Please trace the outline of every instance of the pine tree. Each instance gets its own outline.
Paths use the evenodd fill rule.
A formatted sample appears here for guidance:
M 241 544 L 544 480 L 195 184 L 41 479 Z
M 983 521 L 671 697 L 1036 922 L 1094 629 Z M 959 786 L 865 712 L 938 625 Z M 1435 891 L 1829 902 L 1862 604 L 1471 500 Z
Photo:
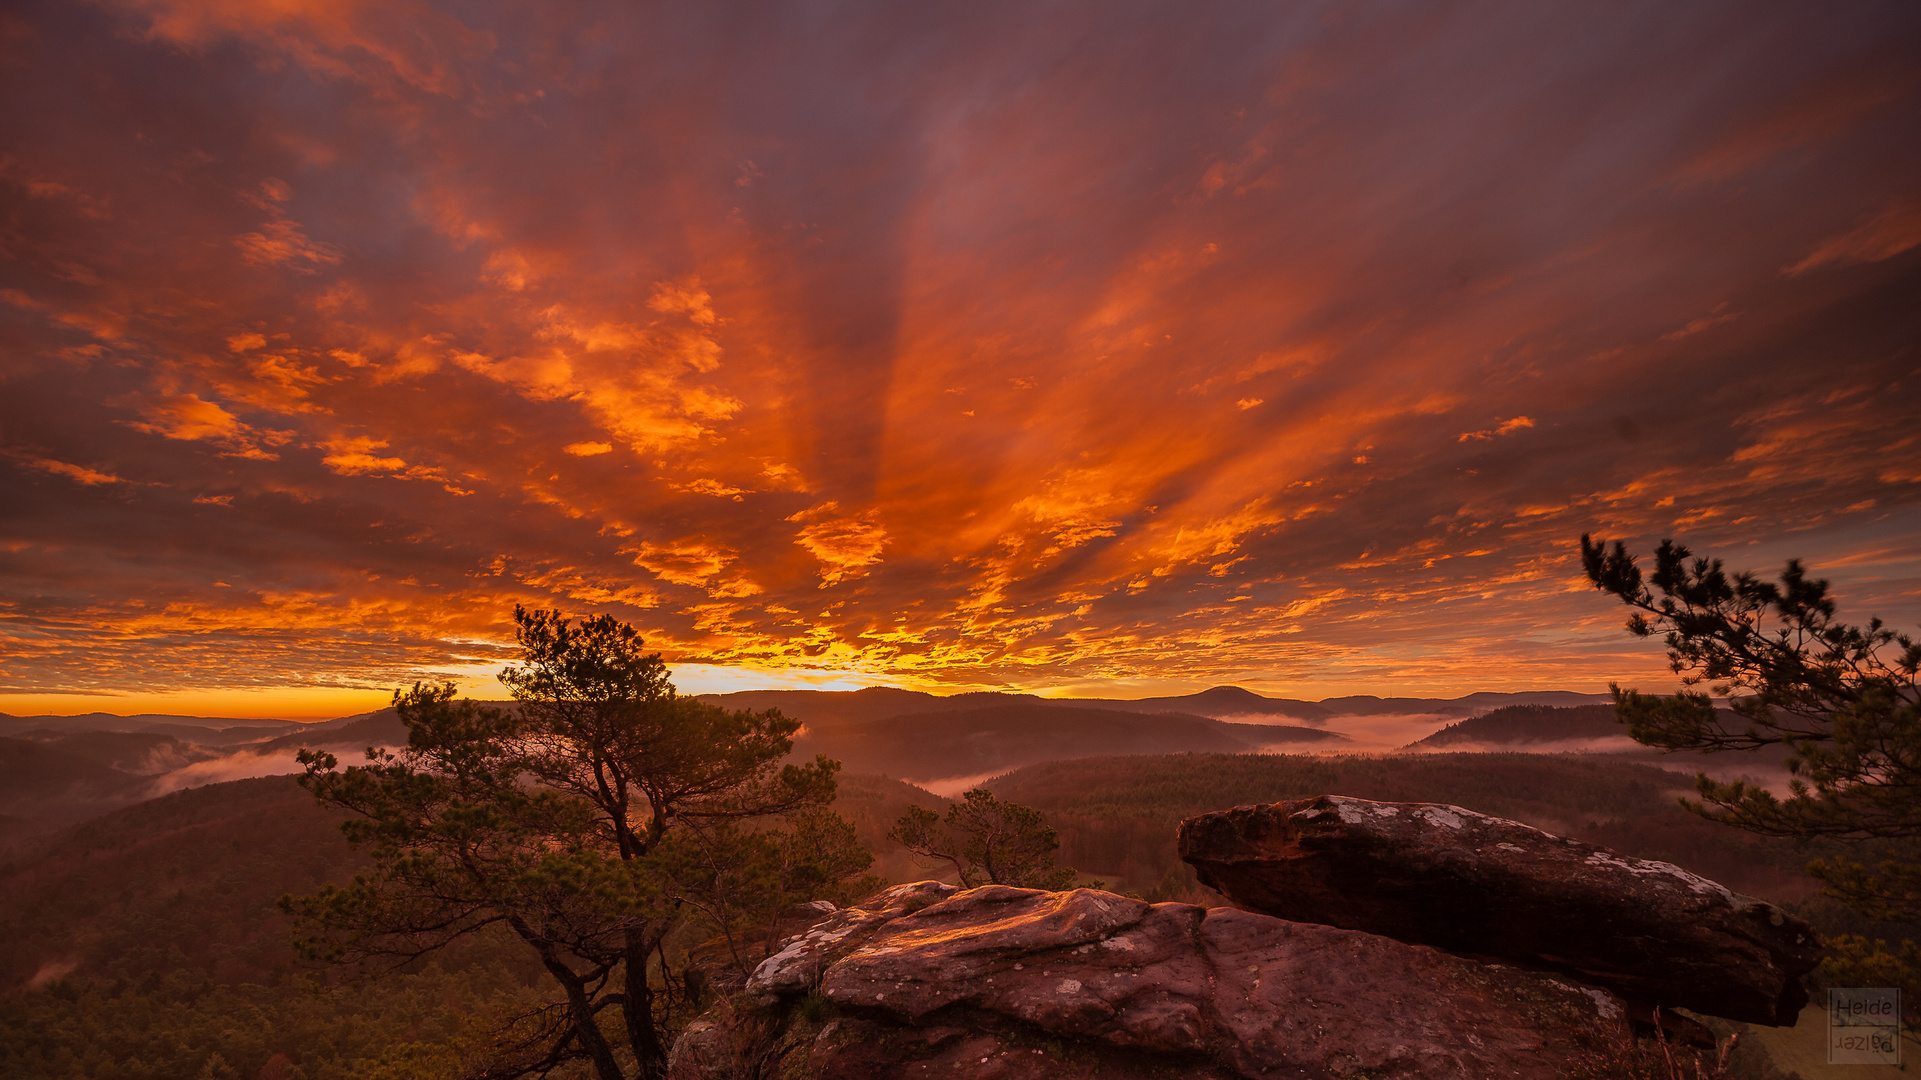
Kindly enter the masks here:
M 991 883 L 1054 890 L 1068 888 L 1077 876 L 1073 868 L 1055 868 L 1055 853 L 1059 846 L 1057 834 L 1037 809 L 1001 801 L 983 787 L 966 791 L 960 801 L 949 807 L 944 828 L 936 812 L 914 805 L 899 819 L 887 836 L 922 857 L 951 864 L 965 887 Z
M 1865 626 L 1838 621 L 1828 581 L 1810 578 L 1799 561 L 1789 561 L 1776 584 L 1747 573 L 1728 574 L 1720 560 L 1696 557 L 1686 548 L 1665 540 L 1656 551 L 1654 572 L 1647 580 L 1626 548 L 1582 537 L 1583 563 L 1590 582 L 1635 609 L 1626 627 L 1636 637 L 1662 636 L 1673 668 L 1688 688 L 1668 698 L 1612 687 L 1619 717 L 1637 742 L 1672 750 L 1729 751 L 1780 745 L 1788 748 L 1789 795 L 1780 799 L 1763 786 L 1696 776 L 1697 799 L 1683 804 L 1709 819 L 1765 835 L 1843 840 L 1881 853 L 1872 864 L 1853 857 L 1814 861 L 1808 868 L 1829 894 L 1869 919 L 1921 924 L 1921 644 L 1872 618 Z M 1829 974 L 1840 979 L 1900 980 L 1912 989 L 1921 988 L 1921 952 L 1911 940 L 1893 945 L 1845 937 L 1834 942 Z M 1728 697 L 1727 711 L 1715 709 L 1713 696 Z
M 713 912 L 710 881 L 695 869 L 721 867 L 730 877 L 738 908 L 759 914 L 777 897 L 808 900 L 868 865 L 849 828 L 828 823 L 839 763 L 822 757 L 803 765 L 782 765 L 799 724 L 774 710 L 730 712 L 675 692 L 659 654 L 646 654 L 637 630 L 606 615 L 572 623 L 558 612 L 515 610 L 522 662 L 501 675 L 519 705 L 507 710 L 455 698 L 453 685 L 420 685 L 394 696 L 410 742 L 398 751 L 369 749 L 367 764 L 341 769 L 332 754 L 302 751 L 303 783 L 322 803 L 352 812 L 343 828 L 351 842 L 371 848 L 376 870 L 347 885 L 281 901 L 300 921 L 303 953 L 373 971 L 398 966 L 470 935 L 503 930 L 532 950 L 565 993 L 565 1001 L 508 1024 L 487 1076 L 519 1076 L 584 1058 L 601 1080 L 661 1076 L 672 1031 L 670 939 L 691 920 Z M 722 913 L 709 930 L 733 930 Z

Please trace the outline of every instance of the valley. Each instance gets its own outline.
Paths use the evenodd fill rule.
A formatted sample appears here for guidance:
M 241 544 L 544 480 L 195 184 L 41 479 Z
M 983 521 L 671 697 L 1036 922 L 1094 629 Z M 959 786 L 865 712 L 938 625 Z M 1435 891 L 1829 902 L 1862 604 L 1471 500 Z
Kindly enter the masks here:
M 193 1075 L 216 1053 L 238 1075 L 253 1076 L 282 1059 L 310 1078 L 407 1074 L 406 1055 L 447 1056 L 488 1012 L 548 991 L 537 965 L 479 939 L 358 990 L 293 957 L 278 897 L 349 879 L 367 863 L 340 838 L 337 821 L 293 782 L 291 754 L 301 746 L 327 747 L 348 761 L 358 747 L 398 744 L 405 733 L 391 709 L 304 727 L 183 718 L 85 728 L 86 719 L 8 718 L 0 747 L 7 835 L 0 871 L 0 918 L 17 930 L 0 960 L 6 1023 L 39 1032 L 34 1042 L 0 1051 L 0 1072 L 24 1077 Z M 1644 747 L 1625 750 L 1608 706 L 1544 694 L 1545 701 L 1363 699 L 1250 706 L 1247 693 L 1214 691 L 1144 707 L 1116 701 L 1055 702 L 1022 695 L 913 695 L 897 692 L 727 694 L 718 705 L 779 709 L 804 721 L 792 757 L 826 754 L 844 761 L 835 807 L 876 859 L 870 871 L 890 883 L 943 876 L 886 837 L 910 805 L 940 811 L 970 783 L 1042 812 L 1060 836 L 1059 862 L 1110 890 L 1152 902 L 1223 903 L 1175 854 L 1175 827 L 1186 817 L 1228 807 L 1337 793 L 1366 800 L 1445 802 L 1608 847 L 1630 856 L 1663 860 L 1792 909 L 1829 931 L 1873 929 L 1818 896 L 1801 867 L 1833 847 L 1770 839 L 1712 825 L 1676 806 L 1693 765 L 1660 760 Z M 159 1051 L 141 1037 L 135 1018 L 166 1009 L 179 1029 L 200 1032 L 192 1050 Z M 345 1026 L 365 1025 L 370 1001 L 412 1020 L 377 1039 L 344 1038 Z M 1410 737 L 1384 751 L 1342 729 L 1389 717 Z M 237 1008 L 271 1018 L 272 1038 L 242 1037 L 215 1014 Z M 1714 763 L 1766 772 L 1768 760 Z M 134 1067 L 139 1059 L 173 1063 L 157 1073 Z M 83 1068 L 71 1064 L 84 1051 L 99 1059 Z

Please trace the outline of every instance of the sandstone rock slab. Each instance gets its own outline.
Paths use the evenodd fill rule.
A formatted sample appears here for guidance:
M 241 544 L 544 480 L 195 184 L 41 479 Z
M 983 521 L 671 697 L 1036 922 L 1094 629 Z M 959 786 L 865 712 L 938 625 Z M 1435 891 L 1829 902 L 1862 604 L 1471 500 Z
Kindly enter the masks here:
M 1549 974 L 1477 961 L 1381 937 L 1230 909 L 1148 903 L 1090 889 L 1059 893 L 991 886 L 965 891 L 926 883 L 899 887 L 820 922 L 761 965 L 748 981 L 746 999 L 759 1016 L 733 1016 L 731 1045 L 710 1022 L 678 1048 L 676 1080 L 727 1075 L 719 1061 L 740 1059 L 738 1032 L 763 1027 L 771 1042 L 752 1052 L 763 1075 L 784 1078 L 1056 1076 L 1243 1078 L 1336 1077 L 1479 1079 L 1562 1077 L 1569 1059 L 1613 1046 L 1628 1037 L 1623 1005 L 1614 995 Z
M 1811 927 L 1766 902 L 1743 896 L 1667 863 L 1629 858 L 1595 845 L 1549 834 L 1525 825 L 1441 804 L 1387 803 L 1325 795 L 1315 799 L 1236 808 L 1187 819 L 1178 830 L 1178 850 L 1203 882 L 1245 908 L 1286 919 L 1372 933 L 1474 955 L 1497 957 L 1558 969 L 1636 1000 L 1760 1024 L 1792 1025 L 1808 998 L 1799 978 L 1817 965 L 1822 951 Z

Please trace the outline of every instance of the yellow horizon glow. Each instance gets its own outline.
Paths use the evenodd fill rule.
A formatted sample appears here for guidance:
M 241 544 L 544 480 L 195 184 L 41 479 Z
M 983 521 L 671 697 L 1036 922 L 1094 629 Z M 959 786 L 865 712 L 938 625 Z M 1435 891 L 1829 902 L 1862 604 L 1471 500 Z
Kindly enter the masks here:
M 1388 685 L 1362 682 L 1282 683 L 1258 678 L 1218 681 L 1175 679 L 1074 680 L 1050 685 L 1010 686 L 945 684 L 920 680 L 876 680 L 855 674 L 824 671 L 764 671 L 729 665 L 684 664 L 673 667 L 673 680 L 680 693 L 694 695 L 763 690 L 806 690 L 844 692 L 883 686 L 944 696 L 980 691 L 1030 694 L 1052 700 L 1099 698 L 1119 700 L 1183 696 L 1230 684 L 1266 697 L 1314 701 L 1353 696 L 1454 699 L 1478 692 L 1507 693 L 1561 691 L 1591 694 L 1606 693 L 1607 683 L 1589 680 L 1493 679 L 1473 684 L 1426 682 Z M 124 718 L 145 715 L 244 720 L 325 721 L 377 711 L 390 705 L 391 690 L 299 687 L 255 690 L 217 689 L 161 693 L 83 694 L 0 693 L 0 715 L 64 717 L 101 713 Z M 463 696 L 500 701 L 510 696 L 495 678 L 453 679 Z M 1671 693 L 1677 688 L 1672 674 L 1652 666 L 1625 683 L 1650 692 Z

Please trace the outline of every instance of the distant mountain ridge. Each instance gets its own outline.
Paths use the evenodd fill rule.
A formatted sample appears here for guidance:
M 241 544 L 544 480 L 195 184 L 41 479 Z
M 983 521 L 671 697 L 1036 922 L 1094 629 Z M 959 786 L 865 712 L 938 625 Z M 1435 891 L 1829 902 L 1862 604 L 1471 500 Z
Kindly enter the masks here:
M 768 690 L 697 695 L 700 699 L 732 709 L 779 708 L 785 714 L 810 723 L 838 720 L 876 719 L 913 713 L 952 711 L 1000 703 L 1029 702 L 1051 706 L 1140 713 L 1171 712 L 1217 719 L 1250 715 L 1282 716 L 1312 724 L 1325 723 L 1338 717 L 1395 714 L 1468 715 L 1510 705 L 1576 706 L 1611 703 L 1610 695 L 1558 691 L 1477 692 L 1457 698 L 1378 697 L 1371 695 L 1353 695 L 1314 702 L 1288 698 L 1270 698 L 1238 686 L 1224 685 L 1186 695 L 1129 699 L 1107 698 L 1044 698 L 1030 693 L 972 692 L 943 696 L 894 688 L 872 687 L 854 691 Z
M 1520 705 L 1508 706 L 1456 722 L 1408 745 L 1407 749 L 1452 748 L 1472 744 L 1518 745 L 1579 740 L 1625 739 L 1625 729 L 1615 717 L 1612 704 L 1563 707 L 1540 705 Z
M 1246 752 L 1280 744 L 1329 744 L 1347 741 L 1339 733 L 1284 724 L 1238 724 L 1157 708 L 1103 709 L 1088 701 L 1065 703 L 1028 695 L 972 693 L 944 697 L 882 688 L 822 696 L 809 691 L 753 691 L 727 695 L 701 695 L 699 699 L 728 709 L 778 709 L 805 725 L 792 754 L 797 760 L 823 753 L 843 762 L 845 769 L 923 781 L 1009 770 L 1041 761 L 1113 753 Z M 302 728 L 248 749 L 256 753 L 287 753 L 305 747 L 345 750 L 405 743 L 406 732 L 393 708 Z M 487 703 L 512 708 L 512 702 Z
M 855 691 L 755 690 L 693 696 L 730 709 L 777 709 L 811 724 L 817 719 L 869 720 L 913 713 L 955 711 L 1002 703 L 1028 702 L 1063 707 L 1139 713 L 1174 712 L 1217 719 L 1232 716 L 1282 716 L 1312 724 L 1342 716 L 1393 713 L 1467 714 L 1514 704 L 1571 706 L 1609 702 L 1609 695 L 1556 691 L 1478 692 L 1455 698 L 1382 697 L 1353 695 L 1313 701 L 1265 696 L 1238 686 L 1221 685 L 1191 694 L 1140 698 L 1049 698 L 1030 693 L 979 691 L 947 695 L 872 686 Z M 334 732 L 355 722 L 394 717 L 391 708 L 320 721 L 205 717 L 165 714 L 122 715 L 100 712 L 71 715 L 19 715 L 0 713 L 0 737 L 37 729 L 62 732 L 84 730 L 164 733 L 209 746 L 217 737 L 227 742 L 319 731 Z
M 1779 776 L 1792 750 L 1781 743 L 1748 751 L 1713 752 L 1668 750 L 1632 743 L 1610 704 L 1567 707 L 1527 705 L 1509 706 L 1460 720 L 1402 747 L 1400 751 L 1427 752 L 1478 751 L 1483 752 L 1576 753 L 1716 772 L 1722 778 Z M 1740 730 L 1747 722 L 1730 709 L 1716 708 L 1717 717 L 1728 730 Z
M 257 753 L 290 752 L 305 748 L 330 749 L 404 745 L 408 739 L 407 731 L 396 710 L 390 707 L 379 710 L 307 725 L 274 738 L 250 749 Z M 506 705 L 512 703 L 488 702 L 487 704 Z
M 898 714 L 874 720 L 830 719 L 811 721 L 796 740 L 794 755 L 803 758 L 822 753 L 837 759 L 850 771 L 882 774 L 921 782 L 998 773 L 1045 761 L 1105 755 L 1186 752 L 1253 752 L 1284 744 L 1294 747 L 1347 742 L 1344 735 L 1314 728 L 1273 724 L 1234 724 L 1206 717 L 1168 712 L 1147 713 L 1060 706 L 1035 700 L 994 703 L 970 709 Z
M 778 709 L 803 724 L 793 755 L 800 760 L 822 753 L 844 762 L 847 769 L 922 782 L 970 781 L 1047 761 L 1122 754 L 1338 751 L 1356 745 L 1334 726 L 1342 716 L 1466 716 L 1503 706 L 1589 704 L 1606 698 L 1558 691 L 1473 694 L 1451 699 L 1350 696 L 1318 702 L 1264 696 L 1237 686 L 1217 686 L 1194 694 L 1133 699 L 1049 698 L 1020 693 L 974 692 L 946 695 L 881 687 L 852 691 L 769 690 L 695 696 L 726 709 Z M 404 745 L 408 735 L 395 710 L 387 708 L 315 723 L 156 714 L 0 717 L 0 830 L 0 846 L 161 791 L 245 775 L 295 772 L 294 752 L 302 748 L 328 749 L 351 765 L 364 747 Z
M 17 715 L 0 713 L 0 737 L 31 730 L 143 732 L 156 731 L 167 734 L 226 732 L 244 729 L 259 729 L 262 735 L 308 725 L 299 721 L 268 719 L 251 719 L 204 717 L 167 714 L 145 714 L 121 715 L 102 712 L 70 715 Z

